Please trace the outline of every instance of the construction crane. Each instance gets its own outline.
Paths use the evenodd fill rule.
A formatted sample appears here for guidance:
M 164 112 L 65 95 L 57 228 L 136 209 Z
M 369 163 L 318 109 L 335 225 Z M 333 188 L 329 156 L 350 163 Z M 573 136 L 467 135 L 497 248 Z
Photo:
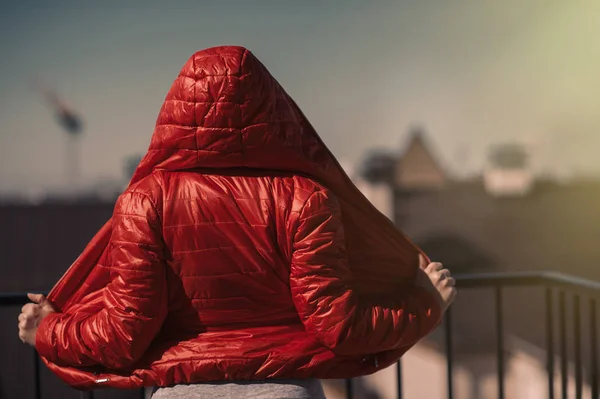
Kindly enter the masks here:
M 55 91 L 51 89 L 39 79 L 34 80 L 34 87 L 44 98 L 47 103 L 55 114 L 58 122 L 67 134 L 66 163 L 66 171 L 69 181 L 69 185 L 74 186 L 78 183 L 80 169 L 79 138 L 82 134 L 83 130 L 83 123 L 79 113 L 69 106 L 59 96 Z

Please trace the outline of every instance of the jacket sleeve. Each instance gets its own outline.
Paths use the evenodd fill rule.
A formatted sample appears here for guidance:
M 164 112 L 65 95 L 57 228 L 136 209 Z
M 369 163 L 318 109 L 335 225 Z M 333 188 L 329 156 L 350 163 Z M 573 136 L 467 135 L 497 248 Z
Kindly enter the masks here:
M 140 192 L 127 192 L 118 198 L 112 221 L 112 234 L 110 239 L 106 266 L 110 268 L 110 281 L 102 292 L 101 310 L 92 315 L 87 312 L 77 312 L 76 307 L 72 312 L 51 314 L 42 320 L 36 336 L 36 347 L 40 355 L 57 364 L 73 366 L 86 366 L 101 365 L 111 369 L 126 369 L 139 360 L 158 332 L 167 314 L 166 268 L 163 258 L 162 232 L 160 218 L 150 197 Z
M 300 213 L 298 225 L 294 239 L 290 277 L 291 292 L 297 311 L 307 330 L 317 336 L 320 341 L 334 352 L 343 355 L 366 355 L 413 345 L 436 327 L 440 318 L 440 309 L 434 297 L 423 288 L 413 286 L 409 291 L 399 294 L 392 304 L 369 303 L 367 298 L 359 298 L 354 289 L 351 273 L 348 263 L 340 206 L 335 197 L 327 191 L 316 191 L 309 197 Z

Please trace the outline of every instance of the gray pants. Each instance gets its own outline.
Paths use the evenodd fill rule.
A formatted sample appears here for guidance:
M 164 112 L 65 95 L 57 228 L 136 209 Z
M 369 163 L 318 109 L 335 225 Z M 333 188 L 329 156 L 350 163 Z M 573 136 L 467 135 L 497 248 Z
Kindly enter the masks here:
M 264 399 L 325 399 L 325 397 L 322 386 L 319 380 L 314 379 L 296 380 L 289 379 L 287 380 L 249 381 L 207 383 L 186 385 L 182 384 L 171 387 L 157 388 L 152 396 L 152 399 L 202 399 L 206 398 L 215 399 L 224 399 L 228 398 L 239 399 L 247 398 Z

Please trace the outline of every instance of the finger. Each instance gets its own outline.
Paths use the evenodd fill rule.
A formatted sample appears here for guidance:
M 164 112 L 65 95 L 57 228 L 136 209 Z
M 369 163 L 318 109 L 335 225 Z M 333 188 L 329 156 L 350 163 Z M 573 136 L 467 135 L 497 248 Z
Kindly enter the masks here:
M 445 281 L 446 285 L 450 287 L 454 287 L 456 284 L 456 282 L 454 278 L 453 277 L 449 277 L 445 279 Z
M 427 267 L 429 262 L 423 254 L 419 254 L 418 259 L 419 257 L 419 268 L 423 270 Z
M 26 328 L 30 328 L 34 326 L 35 326 L 37 318 L 35 317 L 31 317 L 27 316 L 18 321 L 20 322 L 18 323 L 23 323 L 23 324 Z
M 432 263 L 431 263 L 427 266 L 426 271 L 428 271 L 430 273 L 441 270 L 443 267 L 444 266 L 440 263 L 438 262 L 434 262 Z
M 452 287 L 450 291 L 449 300 L 449 302 L 453 302 L 456 297 L 457 293 L 457 292 L 456 288 Z
M 36 315 L 39 313 L 40 309 L 40 305 L 38 305 L 33 303 L 29 303 L 25 305 L 24 305 L 22 309 L 22 313 Z
M 28 293 L 27 295 L 29 299 L 33 302 L 37 304 L 41 304 L 47 300 L 43 294 L 38 294 Z
M 441 281 L 442 280 L 449 278 L 451 275 L 450 271 L 447 269 L 443 269 L 439 271 L 439 275 Z
M 26 314 L 24 313 L 20 315 L 18 319 L 21 322 L 34 322 L 36 318 L 36 317 L 30 314 Z
M 432 282 L 435 284 L 439 283 L 446 279 L 447 277 L 446 273 L 443 272 L 443 270 L 432 270 L 429 272 L 429 276 Z
M 40 305 L 33 303 L 27 303 L 22 307 L 22 311 L 23 313 L 30 312 L 34 309 L 39 308 L 40 306 Z

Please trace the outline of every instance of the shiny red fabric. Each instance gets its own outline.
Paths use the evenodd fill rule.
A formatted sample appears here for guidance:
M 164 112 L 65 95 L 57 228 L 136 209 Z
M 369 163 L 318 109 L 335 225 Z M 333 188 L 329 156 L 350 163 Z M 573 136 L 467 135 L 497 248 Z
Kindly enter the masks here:
M 372 373 L 391 364 L 437 325 L 441 314 L 433 297 L 414 285 L 418 251 L 353 185 L 292 99 L 249 51 L 240 47 L 217 47 L 195 53 L 186 63 L 171 88 L 159 114 L 149 151 L 139 166 L 128 189 L 118 198 L 112 218 L 98 233 L 48 296 L 60 311 L 45 318 L 38 329 L 36 348 L 47 366 L 66 382 L 78 388 L 162 386 L 191 382 L 280 378 L 343 378 Z

